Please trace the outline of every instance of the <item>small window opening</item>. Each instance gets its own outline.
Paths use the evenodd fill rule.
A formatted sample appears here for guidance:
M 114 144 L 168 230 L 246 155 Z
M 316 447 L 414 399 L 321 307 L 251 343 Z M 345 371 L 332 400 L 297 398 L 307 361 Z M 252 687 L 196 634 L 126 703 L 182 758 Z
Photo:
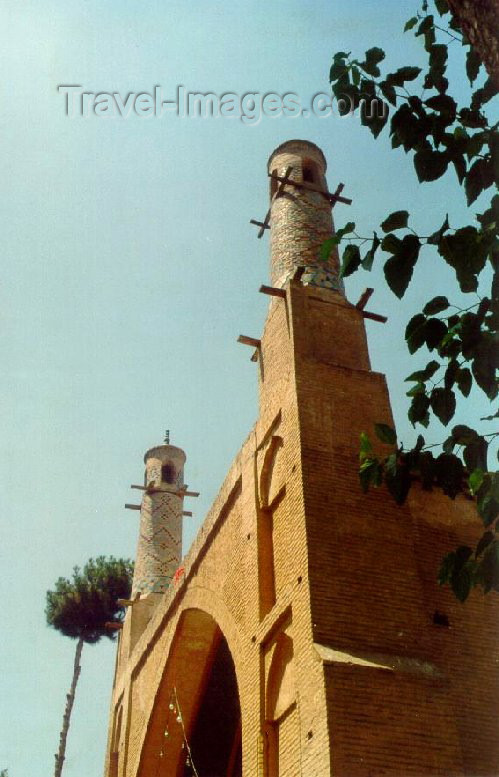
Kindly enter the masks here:
M 166 483 L 173 484 L 175 480 L 175 470 L 172 464 L 164 464 L 161 469 L 161 475 L 162 481 Z
M 304 160 L 302 166 L 302 181 L 315 184 L 319 184 L 319 178 L 317 166 L 313 161 L 309 160 Z
M 447 615 L 436 610 L 434 613 L 433 618 L 433 623 L 440 626 L 449 627 L 449 621 Z

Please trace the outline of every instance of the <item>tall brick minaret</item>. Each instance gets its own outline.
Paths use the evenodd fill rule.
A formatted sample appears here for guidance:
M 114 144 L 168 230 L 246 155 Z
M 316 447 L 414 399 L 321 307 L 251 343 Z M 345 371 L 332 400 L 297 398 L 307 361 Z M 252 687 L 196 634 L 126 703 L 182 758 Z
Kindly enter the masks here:
M 184 451 L 170 444 L 152 447 L 144 456 L 145 470 L 144 494 L 141 502 L 140 531 L 133 578 L 132 597 L 165 593 L 182 558 L 182 523 L 184 478 L 183 469 L 186 457 Z
M 330 202 L 323 192 L 327 192 L 326 173 L 327 163 L 321 150 L 312 142 L 300 140 L 292 140 L 284 143 L 273 152 L 268 163 L 271 185 L 271 265 L 270 272 L 272 284 L 276 287 L 282 287 L 295 276 L 298 268 L 304 268 L 301 280 L 302 285 L 311 285 L 343 291 L 343 285 L 339 278 L 338 248 L 334 247 L 326 261 L 319 260 L 319 250 L 326 239 L 332 236 L 334 230 Z M 296 181 L 300 187 L 284 185 L 278 193 L 279 187 L 287 173 L 288 180 Z

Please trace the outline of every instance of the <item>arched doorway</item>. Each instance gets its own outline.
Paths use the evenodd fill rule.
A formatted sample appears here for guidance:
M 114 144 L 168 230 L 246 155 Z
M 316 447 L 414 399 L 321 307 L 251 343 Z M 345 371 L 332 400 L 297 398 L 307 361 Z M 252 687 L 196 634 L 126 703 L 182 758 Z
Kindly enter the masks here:
M 141 756 L 138 777 L 191 777 L 197 773 L 200 777 L 242 777 L 241 714 L 234 662 L 227 641 L 214 619 L 207 613 L 198 609 L 188 609 L 180 618 L 156 696 Z
M 190 745 L 192 761 L 200 777 L 242 777 L 241 719 L 234 664 L 225 638 L 220 634 L 219 642 L 208 672 L 204 688 L 190 738 Z M 190 759 L 185 759 L 189 762 L 185 767 L 183 777 L 191 777 L 196 774 L 189 763 Z

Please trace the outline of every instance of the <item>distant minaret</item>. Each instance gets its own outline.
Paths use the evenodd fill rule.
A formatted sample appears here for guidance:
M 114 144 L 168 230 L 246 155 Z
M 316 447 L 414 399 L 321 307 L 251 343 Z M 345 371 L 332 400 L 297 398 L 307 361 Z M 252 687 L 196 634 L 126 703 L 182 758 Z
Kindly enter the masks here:
M 326 174 L 326 160 L 321 150 L 313 143 L 303 140 L 291 140 L 280 145 L 272 154 L 268 162 L 268 172 L 283 177 L 290 168 L 289 179 L 305 184 L 304 188 L 285 185 L 277 195 L 280 183 L 274 178 L 270 178 L 271 216 L 271 262 L 270 273 L 273 286 L 282 287 L 296 272 L 299 267 L 306 267 L 300 279 L 303 285 L 313 285 L 343 291 L 343 285 L 339 277 L 339 263 L 337 247 L 333 248 L 328 259 L 323 262 L 319 257 L 320 248 L 326 239 L 331 237 L 334 233 L 330 201 L 317 190 L 327 191 Z
M 166 444 L 152 448 L 145 453 L 144 460 L 146 466 L 144 483 L 145 489 L 141 505 L 140 531 L 134 571 L 132 590 L 132 599 L 140 594 L 141 598 L 153 593 L 164 593 L 168 588 L 182 558 L 182 524 L 184 477 L 183 469 L 186 458 L 184 451 L 179 448 L 169 444 L 169 435 L 167 432 Z

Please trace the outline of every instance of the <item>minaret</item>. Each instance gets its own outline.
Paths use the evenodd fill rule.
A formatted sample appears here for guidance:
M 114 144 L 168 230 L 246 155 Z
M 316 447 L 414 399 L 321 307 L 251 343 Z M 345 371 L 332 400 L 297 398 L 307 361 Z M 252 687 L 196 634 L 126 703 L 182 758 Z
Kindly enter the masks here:
M 322 152 L 313 142 L 302 140 L 290 140 L 276 148 L 268 160 L 268 170 L 270 177 L 271 264 L 270 271 L 272 286 L 282 288 L 289 279 L 294 278 L 299 267 L 304 269 L 301 279 L 302 285 L 312 285 L 343 291 L 343 285 L 339 277 L 338 249 L 334 246 L 327 260 L 320 260 L 319 252 L 323 242 L 334 234 L 330 197 L 325 177 L 327 164 Z M 285 184 L 278 179 L 286 177 L 299 185 Z
M 183 470 L 186 457 L 184 451 L 170 444 L 165 444 L 149 449 L 144 456 L 145 467 L 144 490 L 140 511 L 140 530 L 135 565 L 132 589 L 132 598 L 139 596 L 143 598 L 151 594 L 162 594 L 167 590 L 182 558 L 182 524 L 184 480 Z

